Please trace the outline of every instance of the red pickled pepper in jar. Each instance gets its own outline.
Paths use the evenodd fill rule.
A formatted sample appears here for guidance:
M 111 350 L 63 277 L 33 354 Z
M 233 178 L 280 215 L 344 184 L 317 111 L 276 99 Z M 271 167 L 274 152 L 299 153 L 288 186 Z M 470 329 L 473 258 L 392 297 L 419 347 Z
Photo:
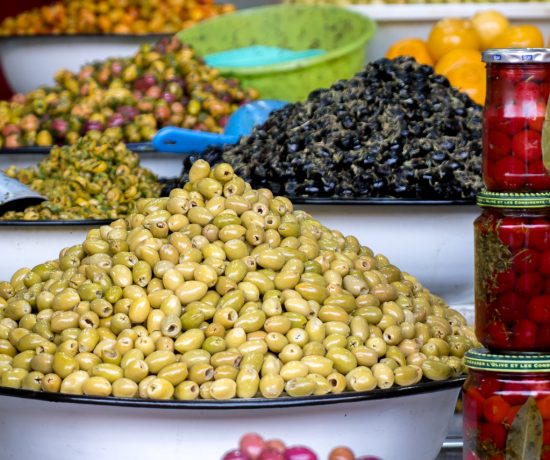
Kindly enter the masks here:
M 550 460 L 550 354 L 498 355 L 483 349 L 472 349 L 465 354 L 465 364 L 469 369 L 469 374 L 463 389 L 463 427 L 464 445 L 463 458 L 470 460 L 503 460 L 507 458 L 514 458 Z M 513 452 L 521 456 L 507 457 Z
M 494 49 L 483 52 L 483 59 L 487 64 L 487 94 L 483 119 L 484 126 L 483 137 L 483 177 L 488 191 L 513 192 L 550 191 L 550 173 L 543 162 L 542 145 L 542 133 L 550 90 L 550 49 Z
M 475 273 L 475 325 L 477 339 L 486 347 L 497 352 L 550 352 L 550 194 L 507 194 L 491 192 L 481 192 L 478 196 L 478 203 L 482 208 L 482 214 L 474 221 Z

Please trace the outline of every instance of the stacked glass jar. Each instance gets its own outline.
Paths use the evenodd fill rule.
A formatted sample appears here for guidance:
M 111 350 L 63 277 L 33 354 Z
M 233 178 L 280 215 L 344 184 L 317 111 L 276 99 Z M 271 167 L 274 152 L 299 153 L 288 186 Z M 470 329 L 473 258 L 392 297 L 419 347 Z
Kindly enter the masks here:
M 487 64 L 487 97 L 484 111 L 483 178 L 487 190 L 479 194 L 477 201 L 483 212 L 475 221 L 475 324 L 477 338 L 486 349 L 471 350 L 464 359 L 471 372 L 464 386 L 464 460 L 550 459 L 550 121 L 548 101 L 550 90 L 550 49 L 501 49 L 484 51 L 483 59 Z

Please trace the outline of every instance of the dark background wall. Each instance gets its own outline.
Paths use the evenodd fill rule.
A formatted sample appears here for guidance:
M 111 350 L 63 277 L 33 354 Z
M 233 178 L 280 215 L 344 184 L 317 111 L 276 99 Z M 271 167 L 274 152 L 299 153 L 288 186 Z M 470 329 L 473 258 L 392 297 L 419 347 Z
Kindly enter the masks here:
M 0 20 L 2 20 L 6 17 L 15 15 L 25 10 L 50 3 L 52 3 L 52 0 L 4 0 L 0 9 Z M 12 94 L 7 85 L 1 72 L 0 73 L 0 99 L 8 99 Z

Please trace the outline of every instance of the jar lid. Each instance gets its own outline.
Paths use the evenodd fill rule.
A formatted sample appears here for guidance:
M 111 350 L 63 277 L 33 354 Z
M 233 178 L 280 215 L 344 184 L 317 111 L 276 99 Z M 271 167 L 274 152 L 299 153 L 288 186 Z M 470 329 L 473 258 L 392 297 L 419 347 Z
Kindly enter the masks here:
M 491 49 L 487 50 L 482 53 L 482 61 L 490 63 L 533 63 L 550 62 L 550 49 L 546 48 L 511 48 L 505 49 Z
M 535 373 L 550 372 L 550 354 L 537 353 L 527 354 L 495 354 L 484 348 L 472 349 L 467 351 L 464 357 L 464 362 L 467 367 L 471 369 L 489 371 L 502 371 L 514 373 L 520 373 L 524 372 Z
M 541 208 L 550 206 L 550 193 L 512 193 L 492 192 L 484 190 L 477 194 L 477 204 L 480 206 L 503 208 Z

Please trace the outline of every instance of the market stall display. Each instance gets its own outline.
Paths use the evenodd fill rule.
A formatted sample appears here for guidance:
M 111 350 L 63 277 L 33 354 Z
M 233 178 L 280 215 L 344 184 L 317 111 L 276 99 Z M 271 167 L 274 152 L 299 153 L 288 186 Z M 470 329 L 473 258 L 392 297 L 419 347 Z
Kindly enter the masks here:
M 210 0 L 178 0 L 166 2 L 155 0 L 102 0 L 97 2 L 85 0 L 61 0 L 48 5 L 26 11 L 14 17 L 9 17 L 0 22 L 0 36 L 25 35 L 94 34 L 129 34 L 174 33 L 191 26 L 201 20 L 216 15 L 234 11 L 233 4 L 217 4 Z
M 57 84 L 52 87 L 39 88 L 25 95 L 21 94 L 15 95 L 11 101 L 0 101 L 0 145 L 8 148 L 37 145 L 44 146 L 59 143 L 75 143 L 80 136 L 87 133 L 99 137 L 101 133 L 107 138 L 117 141 L 138 142 L 150 140 L 159 127 L 170 125 L 216 132 L 221 132 L 228 116 L 240 105 L 257 97 L 257 92 L 251 89 L 243 90 L 236 80 L 220 77 L 217 70 L 207 67 L 191 48 L 183 44 L 176 38 L 164 39 L 153 45 L 142 45 L 139 51 L 130 58 L 110 58 L 105 61 L 83 66 L 79 72 L 60 71 L 56 78 Z
M 472 262 L 471 231 L 462 229 L 474 211 L 474 199 L 482 189 L 482 107 L 485 89 L 477 82 L 484 71 L 480 50 L 505 30 L 516 37 L 504 14 L 440 22 L 431 40 L 400 43 L 389 57 L 364 66 L 364 47 L 375 31 L 372 21 L 338 8 L 291 7 L 286 5 L 220 16 L 154 45 L 145 45 L 131 58 L 109 58 L 73 72 L 59 72 L 55 87 L 38 89 L 0 104 L 0 139 L 4 148 L 59 145 L 34 169 L 9 168 L 8 174 L 52 196 L 44 205 L 0 217 L 0 239 L 15 242 L 3 256 L 24 252 L 0 283 L 0 426 L 0 443 L 6 455 L 54 459 L 60 447 L 52 428 L 64 433 L 63 453 L 91 460 L 101 445 L 103 458 L 175 457 L 184 451 L 189 458 L 348 460 L 361 451 L 386 459 L 427 460 L 439 451 L 465 373 L 464 356 L 471 349 L 503 337 L 484 330 L 501 320 L 514 294 L 530 300 L 521 304 L 522 317 L 504 321 L 507 350 L 545 351 L 546 293 L 543 266 L 546 243 L 546 214 L 517 218 L 499 209 L 483 214 L 495 236 L 476 235 L 485 271 L 476 273 L 476 303 L 484 295 L 496 297 L 484 313 L 478 307 L 477 336 L 467 323 L 473 314 Z M 185 157 L 180 178 L 165 182 L 161 199 L 158 180 L 124 144 L 148 141 L 161 126 L 172 125 L 220 133 L 235 109 L 255 98 L 263 87 L 295 93 L 287 99 L 299 101 L 277 111 L 238 144 Z M 504 398 L 508 384 L 467 403 L 467 456 L 486 460 L 517 448 L 502 446 L 503 428 L 516 447 L 531 434 L 517 429 L 527 411 L 531 421 L 536 404 L 544 421 L 544 390 L 521 409 Z M 259 68 L 250 74 L 210 69 L 199 56 L 249 46 L 276 46 L 293 52 L 320 51 L 289 69 Z M 241 434 L 253 430 L 275 441 L 260 454 L 261 437 L 247 434 L 236 451 L 228 451 Z M 344 447 L 332 453 L 331 427 L 338 425 Z M 511 245 L 503 263 L 494 247 Z M 448 45 L 447 23 L 461 46 Z M 500 420 L 503 398 L 510 406 L 510 415 Z M 135 440 L 130 447 L 118 442 L 130 433 Z M 258 10 L 265 16 L 261 23 L 250 20 Z M 288 27 L 289 17 L 308 24 Z M 543 426 L 538 418 L 534 424 L 537 437 Z M 93 4 L 99 14 L 107 1 Z M 460 82 L 477 81 L 473 90 Z M 21 443 L 21 432 L 34 443 Z M 46 250 L 66 248 L 44 257 Z M 219 25 L 233 23 L 233 32 Z M 25 219 L 14 225 L 5 219 Z
M 3 337 L 0 346 L 4 358 L 0 383 L 7 387 L 87 395 L 179 400 L 249 398 L 259 395 L 274 399 L 284 394 L 295 397 L 413 385 L 423 380 L 444 380 L 462 375 L 462 356 L 476 341 L 464 318 L 427 290 L 413 276 L 403 273 L 384 257 L 359 244 L 355 238 L 331 232 L 304 213 L 294 212 L 291 202 L 266 190 L 253 190 L 224 163 L 211 169 L 207 162 L 197 161 L 190 170 L 190 181 L 184 189 L 174 190 L 170 198 L 139 200 L 136 214 L 89 232 L 85 243 L 61 250 L 59 259 L 16 271 L 9 282 L 1 283 Z
M 257 187 L 267 187 L 277 193 L 292 197 L 335 197 L 339 198 L 382 197 L 433 199 L 472 199 L 481 187 L 481 108 L 466 95 L 451 87 L 445 77 L 434 74 L 430 67 L 418 65 L 410 57 L 392 60 L 383 59 L 368 64 L 364 70 L 351 79 L 338 82 L 329 88 L 312 92 L 306 102 L 291 104 L 274 113 L 248 137 L 244 138 L 235 146 L 228 146 L 222 151 L 211 149 L 202 154 L 209 160 L 223 159 L 233 165 L 237 172 Z M 180 184 L 186 181 L 188 168 L 193 156 L 185 159 Z

